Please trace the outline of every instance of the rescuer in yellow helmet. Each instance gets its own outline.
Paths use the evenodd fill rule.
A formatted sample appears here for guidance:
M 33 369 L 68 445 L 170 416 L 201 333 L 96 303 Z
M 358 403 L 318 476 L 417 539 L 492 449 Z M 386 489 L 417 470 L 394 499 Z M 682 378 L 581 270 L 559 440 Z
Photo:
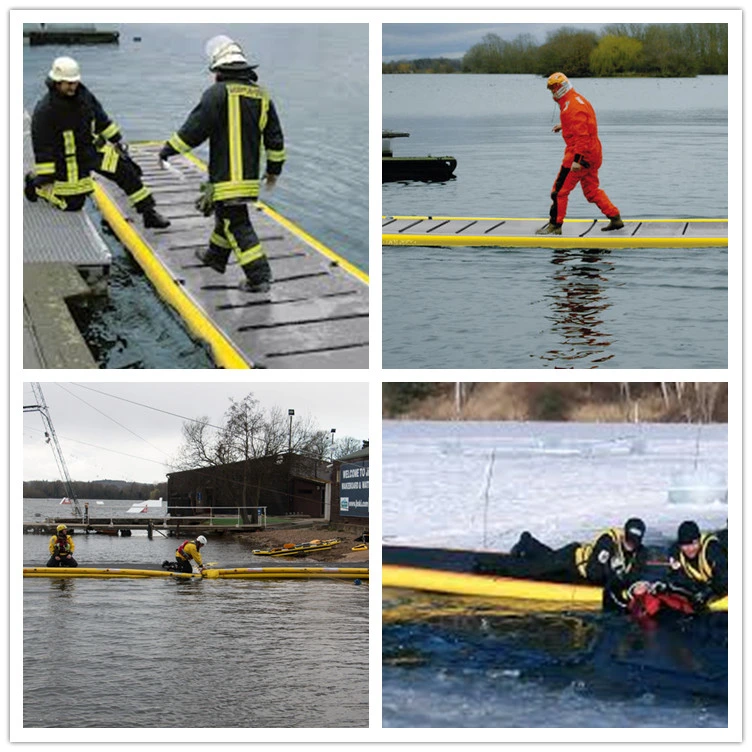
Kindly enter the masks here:
M 68 533 L 67 526 L 62 523 L 57 525 L 56 534 L 51 537 L 49 543 L 50 558 L 46 565 L 48 567 L 77 567 L 78 563 L 72 556 L 75 546 L 72 538 Z

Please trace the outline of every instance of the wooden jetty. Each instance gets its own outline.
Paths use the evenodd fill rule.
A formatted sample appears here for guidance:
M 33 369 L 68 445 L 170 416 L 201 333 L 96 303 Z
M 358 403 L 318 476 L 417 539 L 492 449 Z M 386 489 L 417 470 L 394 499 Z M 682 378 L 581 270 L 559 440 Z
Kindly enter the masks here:
M 195 257 L 195 251 L 206 248 L 215 218 L 202 216 L 194 207 L 202 182 L 206 180 L 205 165 L 191 154 L 173 157 L 165 169 L 157 156 L 163 142 L 132 144 L 129 152 L 142 168 L 144 183 L 153 191 L 160 211 L 173 222 L 167 230 L 146 230 L 121 191 L 105 180 L 98 183 L 94 198 L 109 225 L 146 273 L 161 298 L 174 308 L 193 334 L 208 343 L 217 366 L 228 368 L 368 368 L 368 276 L 263 202 L 249 205 L 252 221 L 270 262 L 274 279 L 270 293 L 246 293 L 237 288 L 243 276 L 232 258 L 224 276 L 202 265 Z
M 132 515 L 128 517 L 92 517 L 85 519 L 60 518 L 23 522 L 23 533 L 28 534 L 54 535 L 58 523 L 64 523 L 73 535 L 93 533 L 127 537 L 132 530 L 146 531 L 150 536 L 154 533 L 168 537 L 184 535 L 194 536 L 201 534 L 221 535 L 227 533 L 255 532 L 266 529 L 265 515 L 260 516 L 259 522 L 253 523 L 219 521 L 215 518 L 202 516 L 188 517 L 142 517 Z

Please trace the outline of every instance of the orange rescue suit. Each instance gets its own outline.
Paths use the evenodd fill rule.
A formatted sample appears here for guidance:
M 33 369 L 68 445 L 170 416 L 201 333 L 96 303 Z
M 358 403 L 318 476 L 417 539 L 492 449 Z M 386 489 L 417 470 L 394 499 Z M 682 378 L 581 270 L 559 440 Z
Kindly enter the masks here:
M 561 131 L 566 146 L 561 168 L 552 190 L 551 222 L 558 225 L 562 223 L 566 214 L 568 195 L 577 184 L 581 183 L 585 198 L 590 202 L 596 204 L 606 217 L 613 217 L 619 215 L 619 211 L 599 186 L 598 171 L 602 163 L 602 147 L 598 135 L 596 116 L 592 106 L 587 99 L 572 88 L 559 99 Z M 572 170 L 572 164 L 578 162 L 582 169 Z

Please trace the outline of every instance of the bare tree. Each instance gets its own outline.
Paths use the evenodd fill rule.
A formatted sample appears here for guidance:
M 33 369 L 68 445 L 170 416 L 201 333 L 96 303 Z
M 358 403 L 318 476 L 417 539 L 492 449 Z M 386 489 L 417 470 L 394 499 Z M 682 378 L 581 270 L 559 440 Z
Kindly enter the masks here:
M 363 447 L 363 442 L 354 438 L 354 437 L 347 436 L 340 439 L 335 442 L 334 457 L 336 459 L 347 456 L 356 452 Z

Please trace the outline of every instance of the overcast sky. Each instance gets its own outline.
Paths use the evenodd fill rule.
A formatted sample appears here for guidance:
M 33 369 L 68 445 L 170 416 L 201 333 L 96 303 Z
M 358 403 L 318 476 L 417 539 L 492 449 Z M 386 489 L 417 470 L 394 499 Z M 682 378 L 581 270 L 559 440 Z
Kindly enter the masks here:
M 390 61 L 400 59 L 415 59 L 425 57 L 439 57 L 460 58 L 475 44 L 479 43 L 488 34 L 495 34 L 503 39 L 510 41 L 522 34 L 531 34 L 538 44 L 545 41 L 547 33 L 569 25 L 560 23 L 556 24 L 547 23 L 535 24 L 525 23 L 493 24 L 383 24 L 382 29 L 382 61 Z M 578 28 L 584 28 L 597 32 L 602 28 L 603 24 L 589 24 L 573 24 Z
M 289 408 L 295 409 L 295 419 L 310 416 L 321 430 L 336 429 L 336 439 L 351 436 L 361 441 L 369 438 L 368 415 L 368 385 L 344 383 L 231 384 L 217 383 L 186 384 L 182 383 L 81 383 L 42 383 L 45 400 L 71 476 L 75 480 L 119 479 L 141 482 L 165 481 L 170 468 L 166 465 L 175 457 L 182 442 L 183 419 L 134 404 L 139 403 L 190 418 L 208 416 L 211 424 L 222 425 L 222 418 L 232 398 L 239 402 L 251 391 L 265 411 L 277 405 L 286 416 Z M 52 450 L 45 441 L 42 417 L 37 411 L 23 414 L 24 480 L 52 480 L 60 478 Z M 30 383 L 24 383 L 24 405 L 36 404 Z M 108 395 L 126 398 L 132 402 L 125 402 Z

